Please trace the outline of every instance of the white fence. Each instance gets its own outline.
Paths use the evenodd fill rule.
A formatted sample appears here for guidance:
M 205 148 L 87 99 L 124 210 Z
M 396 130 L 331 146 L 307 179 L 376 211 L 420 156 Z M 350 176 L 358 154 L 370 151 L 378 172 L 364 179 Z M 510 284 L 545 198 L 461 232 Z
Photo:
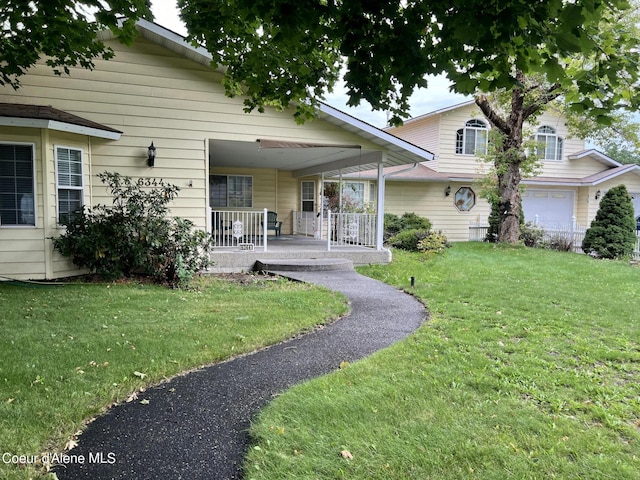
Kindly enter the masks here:
M 556 242 L 563 242 L 563 244 L 570 246 L 572 251 L 578 253 L 583 253 L 582 244 L 586 231 L 588 227 L 577 224 L 574 217 L 571 222 L 559 222 L 542 225 L 537 225 L 537 217 L 531 226 L 542 232 L 542 237 L 541 241 L 548 244 Z M 488 229 L 488 224 L 483 223 L 470 223 L 469 228 L 469 241 L 485 241 Z M 636 231 L 637 238 L 635 248 L 632 257 L 637 260 L 640 259 L 640 231 Z

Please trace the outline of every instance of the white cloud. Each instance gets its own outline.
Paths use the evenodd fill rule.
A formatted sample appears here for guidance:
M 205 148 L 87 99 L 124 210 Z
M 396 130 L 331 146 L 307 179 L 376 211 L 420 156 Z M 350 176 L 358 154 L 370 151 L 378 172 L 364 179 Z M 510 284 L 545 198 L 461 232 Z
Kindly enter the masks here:
M 468 97 L 450 92 L 448 79 L 441 77 L 434 77 L 429 80 L 429 87 L 415 92 L 410 101 L 411 108 L 410 112 L 411 116 L 417 116 L 465 101 Z M 387 120 L 386 112 L 374 112 L 368 103 L 364 102 L 359 107 L 346 107 L 347 99 L 346 91 L 342 85 L 337 85 L 333 93 L 327 96 L 327 101 L 330 105 L 377 127 L 385 127 Z M 176 0 L 152 0 L 151 7 L 156 23 L 181 35 L 187 35 L 186 27 L 180 18 Z

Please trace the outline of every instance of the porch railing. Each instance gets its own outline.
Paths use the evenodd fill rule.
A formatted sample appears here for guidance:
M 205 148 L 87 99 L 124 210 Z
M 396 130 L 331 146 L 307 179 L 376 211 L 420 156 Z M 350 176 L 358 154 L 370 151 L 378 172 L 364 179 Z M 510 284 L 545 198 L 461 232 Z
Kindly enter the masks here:
M 267 250 L 267 209 L 247 211 L 215 210 L 211 211 L 211 234 L 214 241 L 214 248 L 223 248 L 234 247 L 240 249 L 253 250 L 257 247 Z
M 376 235 L 377 215 L 373 214 L 351 213 L 333 213 L 329 211 L 327 214 L 327 223 L 328 227 L 327 238 L 328 251 L 333 247 L 352 245 L 357 245 L 367 247 L 376 247 Z

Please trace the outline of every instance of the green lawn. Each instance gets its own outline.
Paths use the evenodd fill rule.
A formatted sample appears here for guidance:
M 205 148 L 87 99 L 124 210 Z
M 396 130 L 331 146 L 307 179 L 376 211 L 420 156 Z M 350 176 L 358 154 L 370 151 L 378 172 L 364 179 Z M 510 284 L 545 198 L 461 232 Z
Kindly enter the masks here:
M 198 291 L 171 290 L 158 286 L 131 284 L 98 284 L 39 286 L 17 286 L 0 283 L 0 456 L 0 479 L 26 479 L 35 476 L 37 470 L 14 465 L 6 453 L 14 455 L 34 455 L 59 451 L 73 434 L 82 428 L 83 422 L 115 401 L 122 401 L 139 388 L 192 368 L 275 343 L 345 313 L 348 307 L 342 296 L 313 286 L 283 281 L 257 280 L 246 285 L 208 277 L 202 280 Z
M 640 479 L 640 269 L 621 262 L 596 261 L 583 255 L 472 243 L 454 245 L 445 255 L 424 262 L 418 255 L 395 251 L 392 265 L 363 268 L 362 273 L 411 291 L 424 301 L 431 313 L 431 321 L 406 340 L 335 373 L 293 388 L 264 410 L 251 430 L 255 440 L 246 464 L 247 478 L 258 479 L 501 479 Z M 416 287 L 410 289 L 410 276 L 416 277 Z

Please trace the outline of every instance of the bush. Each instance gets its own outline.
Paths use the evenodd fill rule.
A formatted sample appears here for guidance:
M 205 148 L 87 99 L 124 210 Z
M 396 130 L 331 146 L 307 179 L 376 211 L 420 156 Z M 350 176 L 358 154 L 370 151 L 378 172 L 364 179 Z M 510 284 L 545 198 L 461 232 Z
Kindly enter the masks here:
M 445 235 L 441 232 L 431 232 L 424 238 L 418 242 L 417 247 L 418 251 L 422 252 L 428 257 L 444 253 L 450 245 Z
M 603 197 L 596 215 L 585 235 L 582 245 L 583 252 L 598 258 L 619 259 L 630 256 L 633 252 L 636 241 L 636 224 L 632 200 L 625 185 L 620 185 L 609 190 Z
M 419 251 L 418 244 L 425 239 L 431 234 L 431 230 L 421 229 L 410 229 L 408 230 L 404 230 L 389 239 L 388 243 L 390 246 L 404 250 L 416 252 Z
M 532 247 L 540 247 L 544 236 L 544 231 L 541 229 L 532 226 L 531 222 L 527 222 L 525 225 L 521 225 L 519 238 L 523 242 L 525 246 Z
M 552 250 L 568 252 L 573 251 L 573 247 L 574 243 L 573 239 L 559 234 L 553 235 L 547 240 L 542 243 L 543 248 Z
M 210 266 L 209 253 L 212 247 L 211 237 L 205 232 L 194 229 L 194 224 L 189 220 L 169 217 L 168 203 L 176 197 L 179 190 L 178 186 L 162 183 L 145 187 L 146 182 L 141 179 L 135 183 L 130 178 L 114 173 L 106 172 L 98 175 L 102 183 L 106 184 L 113 198 L 113 206 L 98 205 L 93 208 L 85 208 L 73 214 L 63 223 L 66 227 L 66 232 L 53 240 L 53 245 L 63 256 L 71 257 L 74 264 L 108 279 L 139 276 L 150 277 L 156 281 L 174 286 L 185 286 L 198 271 Z
M 418 229 L 430 231 L 432 227 L 432 225 L 429 219 L 424 217 L 421 217 L 414 213 L 405 212 L 402 216 L 388 213 L 384 213 L 384 240 L 387 241 L 401 232 L 405 230 Z

